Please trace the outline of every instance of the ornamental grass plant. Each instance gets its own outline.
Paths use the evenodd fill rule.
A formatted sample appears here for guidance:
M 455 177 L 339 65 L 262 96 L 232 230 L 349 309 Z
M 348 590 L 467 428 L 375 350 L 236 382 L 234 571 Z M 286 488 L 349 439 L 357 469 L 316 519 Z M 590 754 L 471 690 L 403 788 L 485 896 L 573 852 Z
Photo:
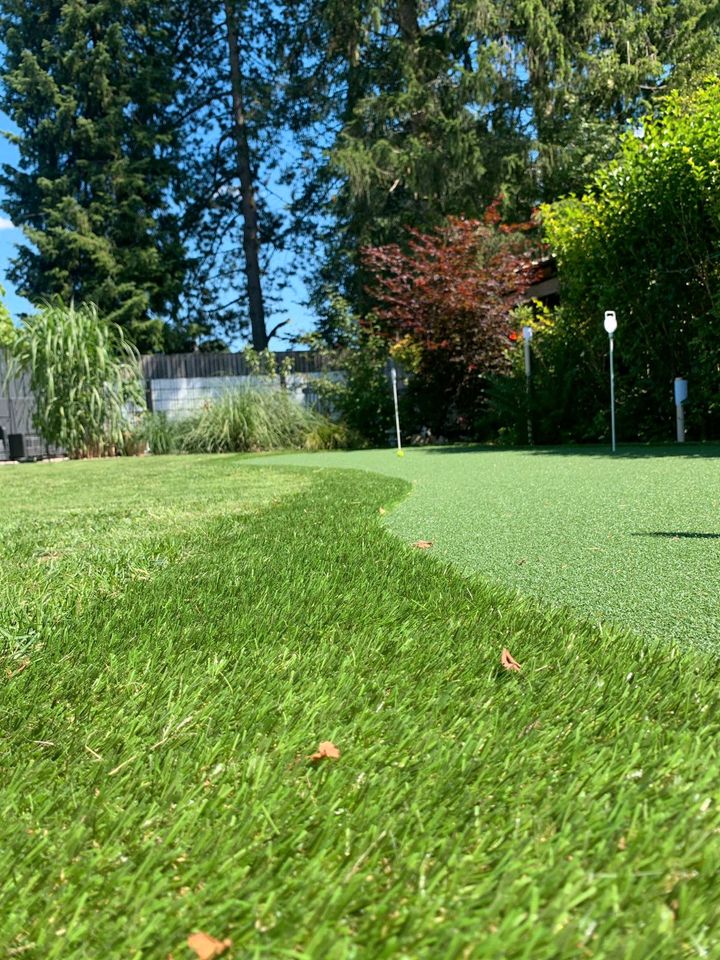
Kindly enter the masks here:
M 328 420 L 315 411 L 298 403 L 288 391 L 261 384 L 256 386 L 227 390 L 194 414 L 176 424 L 178 450 L 188 453 L 220 453 L 312 448 L 316 449 L 327 444 L 318 441 L 330 425 Z
M 25 373 L 29 376 L 30 388 L 35 399 L 34 425 L 46 443 L 65 449 L 71 458 L 111 455 L 123 447 L 128 432 L 132 429 L 139 409 L 144 407 L 144 397 L 137 350 L 127 341 L 120 327 L 104 320 L 93 303 L 63 305 L 60 301 L 47 302 L 36 314 L 26 318 L 13 338 L 9 376 Z

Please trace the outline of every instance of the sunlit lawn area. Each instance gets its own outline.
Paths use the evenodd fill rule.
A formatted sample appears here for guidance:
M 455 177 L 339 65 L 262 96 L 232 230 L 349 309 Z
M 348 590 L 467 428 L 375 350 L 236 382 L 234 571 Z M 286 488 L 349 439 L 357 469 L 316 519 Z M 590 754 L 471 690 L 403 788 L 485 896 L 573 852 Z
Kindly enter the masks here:
M 720 531 L 710 505 L 719 496 L 715 459 L 604 459 L 509 454 L 409 452 L 403 461 L 383 452 L 311 459 L 309 469 L 235 457 L 164 458 L 14 467 L 0 471 L 3 512 L 0 521 L 0 955 L 40 958 L 189 958 L 187 935 L 199 929 L 234 942 L 226 957 L 351 960 L 357 958 L 632 958 L 713 957 L 720 949 L 717 885 L 720 833 L 717 744 L 720 727 L 720 667 L 705 651 L 589 622 L 597 593 L 571 611 L 553 604 L 581 561 L 596 578 L 604 568 L 617 594 L 633 590 L 643 617 L 655 582 L 629 548 L 655 550 L 660 581 L 684 562 L 716 578 L 713 539 L 645 535 Z M 307 758 L 326 739 L 338 746 L 341 758 L 312 765 Z M 399 475 L 314 469 L 320 463 L 361 464 Z M 499 666 L 504 646 L 523 666 L 518 674 Z M 657 592 L 667 622 L 672 586 Z M 429 552 L 408 545 L 420 536 L 437 542 Z M 548 603 L 513 592 L 540 593 L 544 578 Z M 666 501 L 659 495 L 669 477 L 676 489 Z M 645 482 L 654 510 L 634 487 Z M 688 610 L 689 624 L 711 620 Z

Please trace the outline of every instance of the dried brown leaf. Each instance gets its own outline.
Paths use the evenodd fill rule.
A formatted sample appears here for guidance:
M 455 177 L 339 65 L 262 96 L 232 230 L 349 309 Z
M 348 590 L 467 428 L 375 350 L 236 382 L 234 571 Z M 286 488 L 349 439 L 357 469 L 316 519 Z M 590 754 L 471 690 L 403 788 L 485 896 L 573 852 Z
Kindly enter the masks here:
M 16 676 L 23 672 L 30 664 L 30 660 L 26 659 L 20 663 L 18 667 L 14 670 L 6 670 L 7 679 L 11 679 Z
M 418 549 L 430 549 L 433 545 L 433 541 L 419 540 L 412 545 Z
M 309 759 L 313 762 L 318 762 L 324 759 L 339 759 L 341 755 L 339 749 L 330 741 L 324 741 L 320 743 L 317 751 L 311 755 Z
M 520 672 L 522 668 L 520 664 L 513 658 L 507 648 L 503 648 L 501 656 L 501 664 L 504 669 L 511 671 Z
M 232 944 L 232 941 L 228 938 L 221 941 L 203 932 L 198 931 L 192 934 L 188 937 L 188 947 L 196 953 L 199 960 L 211 960 L 222 955 Z

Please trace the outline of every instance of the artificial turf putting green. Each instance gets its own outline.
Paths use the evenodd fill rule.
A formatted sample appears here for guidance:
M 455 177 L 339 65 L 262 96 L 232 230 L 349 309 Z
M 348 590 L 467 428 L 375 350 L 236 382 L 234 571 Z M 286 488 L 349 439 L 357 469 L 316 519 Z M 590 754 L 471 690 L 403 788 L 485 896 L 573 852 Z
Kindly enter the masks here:
M 414 493 L 386 518 L 390 529 L 407 541 L 433 540 L 435 553 L 464 569 L 553 604 L 566 605 L 595 621 L 603 619 L 649 634 L 720 650 L 720 447 L 687 445 L 683 448 L 623 448 L 614 456 L 600 448 L 561 448 L 532 451 L 506 451 L 489 448 L 411 448 L 402 459 L 385 450 L 283 456 L 278 462 L 307 465 L 362 468 L 412 481 Z
M 663 960 L 718 955 L 720 834 L 717 745 L 720 728 L 720 669 L 715 658 L 580 623 L 564 611 L 541 608 L 404 545 L 382 528 L 380 511 L 406 494 L 406 483 L 368 473 L 251 466 L 236 456 L 9 467 L 0 474 L 5 511 L 0 521 L 0 955 L 38 960 L 191 960 L 185 938 L 196 929 L 234 941 L 228 960 L 575 960 Z M 341 759 L 312 766 L 307 757 L 327 738 L 340 747 Z M 520 674 L 501 670 L 500 653 L 506 645 L 524 667 Z

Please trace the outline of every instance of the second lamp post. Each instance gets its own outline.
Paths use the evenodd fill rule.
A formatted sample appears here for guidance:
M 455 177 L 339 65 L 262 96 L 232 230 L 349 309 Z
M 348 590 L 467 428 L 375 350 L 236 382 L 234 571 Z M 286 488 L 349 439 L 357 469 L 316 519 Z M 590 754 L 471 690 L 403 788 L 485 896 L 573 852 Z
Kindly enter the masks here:
M 615 311 L 606 311 L 604 319 L 604 327 L 609 337 L 610 390 L 611 418 L 611 434 L 612 452 L 616 452 L 615 402 L 614 375 L 614 334 L 617 328 L 617 321 Z

